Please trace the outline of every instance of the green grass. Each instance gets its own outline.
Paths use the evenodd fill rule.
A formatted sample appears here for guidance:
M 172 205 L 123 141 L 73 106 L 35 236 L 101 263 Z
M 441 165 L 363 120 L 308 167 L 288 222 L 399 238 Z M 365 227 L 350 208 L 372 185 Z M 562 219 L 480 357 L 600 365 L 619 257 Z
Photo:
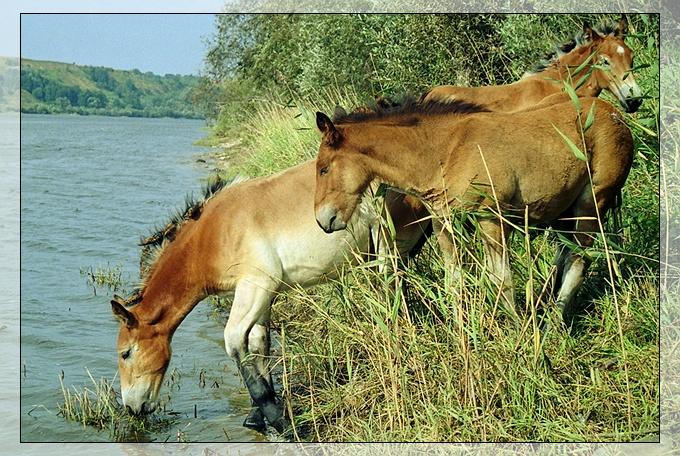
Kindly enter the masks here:
M 577 332 L 569 334 L 558 324 L 544 341 L 538 329 L 538 303 L 523 310 L 519 325 L 504 317 L 494 305 L 496 299 L 480 267 L 471 267 L 461 284 L 453 285 L 461 299 L 453 299 L 436 248 L 429 246 L 414 265 L 380 275 L 368 264 L 345 270 L 337 282 L 308 291 L 294 290 L 275 305 L 274 314 L 282 335 L 285 395 L 296 416 L 295 424 L 302 438 L 323 441 L 562 441 L 598 441 L 633 440 L 656 432 L 658 424 L 658 317 L 654 271 L 643 267 L 615 283 L 619 305 L 591 279 L 581 297 L 595 306 L 581 321 Z M 532 270 L 524 302 L 530 303 L 536 291 L 542 289 L 551 266 L 544 254 L 537 259 L 520 252 L 513 257 L 517 280 L 523 269 Z M 548 317 L 559 323 L 557 312 L 548 304 Z M 545 248 L 546 239 L 536 240 L 534 252 Z
M 147 441 L 149 433 L 167 430 L 177 420 L 156 414 L 143 417 L 138 417 L 128 414 L 124 409 L 113 386 L 113 381 L 102 378 L 96 381 L 88 371 L 92 384 L 91 389 L 86 386 L 79 390 L 75 387 L 66 388 L 60 376 L 60 383 L 64 401 L 59 407 L 59 414 L 68 420 L 80 423 L 84 426 L 88 426 L 107 431 L 111 439 L 115 441 Z
M 445 273 L 436 243 L 432 239 L 414 263 L 405 266 L 392 257 L 393 266 L 380 274 L 370 261 L 342 271 L 337 281 L 308 290 L 295 289 L 282 295 L 274 304 L 273 317 L 281 335 L 284 397 L 294 415 L 297 440 L 342 441 L 629 441 L 659 435 L 659 400 L 658 229 L 658 139 L 631 123 L 636 145 L 636 161 L 624 190 L 622 235 L 609 237 L 610 275 L 602 239 L 589 252 L 595 260 L 578 299 L 584 311 L 570 332 L 565 328 L 548 291 L 553 272 L 554 243 L 551 235 L 536 230 L 515 233 L 509 245 L 520 318 L 517 323 L 505 315 L 486 276 L 479 238 L 460 229 L 460 244 L 466 247 L 464 281 L 452 284 Z M 360 104 L 356 98 L 319 97 L 316 104 L 298 100 L 293 109 L 276 102 L 262 102 L 257 112 L 242 125 L 243 153 L 233 160 L 229 173 L 269 174 L 315 156 L 319 139 L 311 113 L 320 108 L 328 112 L 337 101 L 349 110 Z M 658 111 L 657 100 L 649 100 L 639 120 Z M 545 338 L 539 329 L 542 317 L 553 322 Z
M 326 441 L 594 441 L 633 440 L 658 430 L 658 324 L 655 270 L 643 265 L 615 282 L 617 301 L 600 275 L 605 271 L 596 266 L 580 298 L 591 307 L 571 334 L 563 327 L 553 303 L 535 300 L 552 273 L 545 236 L 531 242 L 534 256 L 521 251 L 515 238 L 513 260 L 516 284 L 527 283 L 523 297 L 521 285 L 517 291 L 521 309 L 519 324 L 503 315 L 483 268 L 471 262 L 461 283 L 448 284 L 436 246 L 429 246 L 414 265 L 380 275 L 368 264 L 344 270 L 337 282 L 308 291 L 297 290 L 275 305 L 274 316 L 281 326 L 285 373 L 284 390 L 304 439 Z M 540 314 L 545 311 L 554 325 L 544 340 L 539 329 Z

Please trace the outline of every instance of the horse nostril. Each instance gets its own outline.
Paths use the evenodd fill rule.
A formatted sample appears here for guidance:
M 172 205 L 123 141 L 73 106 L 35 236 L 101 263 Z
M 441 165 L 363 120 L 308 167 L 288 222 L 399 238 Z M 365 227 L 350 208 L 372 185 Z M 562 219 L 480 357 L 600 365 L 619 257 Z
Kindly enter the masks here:
M 637 111 L 641 104 L 641 100 L 637 99 L 629 100 L 626 104 L 626 112 L 629 113 L 633 113 Z
M 335 223 L 337 216 L 338 215 L 333 215 L 335 216 L 332 216 L 329 222 L 328 228 L 330 229 L 328 230 L 332 230 L 332 229 Z
M 134 413 L 132 407 L 130 405 L 126 405 L 125 407 L 128 414 L 133 415 L 134 415 Z

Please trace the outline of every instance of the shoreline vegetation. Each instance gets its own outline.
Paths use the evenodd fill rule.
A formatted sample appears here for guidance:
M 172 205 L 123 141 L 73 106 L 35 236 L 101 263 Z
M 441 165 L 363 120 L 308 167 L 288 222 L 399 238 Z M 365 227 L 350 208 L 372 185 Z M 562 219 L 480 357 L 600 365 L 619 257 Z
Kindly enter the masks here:
M 635 78 L 650 97 L 636 115 L 625 115 L 635 139 L 635 163 L 623 191 L 622 232 L 607 239 L 612 264 L 607 263 L 602 240 L 589 252 L 594 262 L 578 298 L 583 314 L 571 331 L 563 327 L 552 300 L 536 306 L 554 270 L 551 234 L 537 230 L 515 233 L 511 241 L 511 261 L 522 318 L 520 326 L 498 314 L 484 269 L 478 234 L 459 230 L 463 245 L 469 245 L 465 278 L 456 285 L 448 282 L 436 242 L 430 240 L 415 261 L 404 265 L 392 254 L 389 267 L 379 273 L 370 258 L 357 267 L 343 269 L 338 280 L 308 290 L 290 289 L 275 301 L 272 314 L 284 353 L 271 361 L 280 372 L 284 403 L 294 416 L 294 440 L 309 441 L 631 441 L 659 436 L 659 193 L 658 16 L 630 15 L 631 30 L 627 40 L 640 67 Z M 220 17 L 207 59 L 208 80 L 199 88 L 214 101 L 215 111 L 206 110 L 214 132 L 204 143 L 233 145 L 217 152 L 228 166 L 226 174 L 267 175 L 315 157 L 320 139 L 314 122 L 314 111 L 332 112 L 336 103 L 349 110 L 368 103 L 377 97 L 420 92 L 436 84 L 485 85 L 514 82 L 545 53 L 580 30 L 584 22 L 618 21 L 617 15 L 449 15 L 435 16 L 381 15 L 249 16 Z M 551 320 L 555 329 L 543 340 L 537 328 L 541 313 Z M 211 304 L 228 312 L 229 303 L 213 298 Z M 607 271 L 611 265 L 617 272 L 612 283 Z M 284 43 L 285 50 L 272 51 L 274 43 Z M 234 46 L 245 35 L 248 46 Z M 457 289 L 459 300 L 446 291 Z
M 571 331 L 559 324 L 561 318 L 552 300 L 539 299 L 554 272 L 552 234 L 535 229 L 514 233 L 509 245 L 521 321 L 517 325 L 497 311 L 495 298 L 484 269 L 479 234 L 462 229 L 466 220 L 451 220 L 467 250 L 463 281 L 451 284 L 435 241 L 431 239 L 414 261 L 405 264 L 393 254 L 388 257 L 389 267 L 377 271 L 371 259 L 341 271 L 337 280 L 306 290 L 295 288 L 282 293 L 273 304 L 273 325 L 282 346 L 271 362 L 287 410 L 293 413 L 294 441 L 365 441 L 612 442 L 659 438 L 660 428 L 659 348 L 660 324 L 677 332 L 677 320 L 667 312 L 659 313 L 659 182 L 658 15 L 629 15 L 631 29 L 627 41 L 635 56 L 636 79 L 649 98 L 635 115 L 624 115 L 635 139 L 635 162 L 623 191 L 621 231 L 607 238 L 610 261 L 606 257 L 602 238 L 588 253 L 594 261 L 578 297 L 583 312 Z M 350 110 L 378 98 L 421 92 L 437 84 L 486 85 L 514 82 L 556 44 L 569 39 L 586 23 L 618 20 L 618 15 L 585 14 L 459 15 L 299 15 L 219 15 L 206 59 L 206 75 L 194 89 L 193 98 L 206 117 L 213 131 L 198 144 L 213 148 L 210 159 L 225 177 L 241 174 L 254 178 L 271 174 L 315 157 L 320 142 L 314 118 L 315 111 L 332 112 L 336 104 Z M 220 319 L 227 316 L 230 303 L 216 297 L 207 300 Z M 543 339 L 537 326 L 542 315 L 553 323 L 549 336 Z M 680 192 L 665 195 L 670 206 L 680 205 Z M 671 399 L 664 406 L 674 410 L 679 405 Z
M 173 74 L 157 75 L 150 72 L 143 73 L 138 70 L 117 70 L 107 67 L 80 65 L 58 62 L 21 59 L 20 75 L 21 105 L 20 109 L 22 113 L 96 115 L 137 117 L 204 118 L 203 114 L 191 100 L 192 94 L 199 81 L 199 77 Z

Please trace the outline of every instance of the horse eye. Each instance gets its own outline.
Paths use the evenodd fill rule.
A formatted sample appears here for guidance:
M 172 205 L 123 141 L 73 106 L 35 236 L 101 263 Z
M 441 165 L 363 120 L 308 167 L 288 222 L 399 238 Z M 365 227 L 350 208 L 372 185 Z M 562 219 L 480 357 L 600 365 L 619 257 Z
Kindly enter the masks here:
M 130 349 L 127 350 L 121 353 L 121 357 L 124 361 L 125 360 L 129 357 L 131 352 Z
M 319 170 L 319 174 L 322 176 L 328 173 L 328 168 L 326 165 Z

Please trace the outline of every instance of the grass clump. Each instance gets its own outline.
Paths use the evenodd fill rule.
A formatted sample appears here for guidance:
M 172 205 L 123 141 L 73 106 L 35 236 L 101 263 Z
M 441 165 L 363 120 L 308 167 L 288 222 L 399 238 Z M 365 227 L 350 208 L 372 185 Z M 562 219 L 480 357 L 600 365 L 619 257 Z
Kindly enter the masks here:
M 465 228 L 471 221 L 462 216 L 451 218 L 465 268 L 457 281 L 448 275 L 434 239 L 410 264 L 403 264 L 393 255 L 387 259 L 391 266 L 377 271 L 374 259 L 363 259 L 358 266 L 343 268 L 337 281 L 308 290 L 294 289 L 277 298 L 272 314 L 280 332 L 283 355 L 279 361 L 286 404 L 293 413 L 296 440 L 333 441 L 628 441 L 659 436 L 659 398 L 658 231 L 649 228 L 658 223 L 658 193 L 657 138 L 631 123 L 636 143 L 636 161 L 624 189 L 621 230 L 615 237 L 608 233 L 606 254 L 602 238 L 587 252 L 594 262 L 579 295 L 580 316 L 570 329 L 565 328 L 550 292 L 554 272 L 555 234 L 538 229 L 519 227 L 508 243 L 519 314 L 517 321 L 509 317 L 486 273 L 479 235 Z M 317 98 L 316 105 L 299 99 L 293 108 L 273 102 L 261 103 L 261 111 L 243 122 L 246 152 L 234 162 L 231 172 L 266 175 L 315 156 L 319 140 L 311 113 L 320 108 L 329 112 L 336 103 L 348 108 L 363 104 L 354 97 L 333 96 Z M 636 120 L 658 113 L 658 101 L 646 100 L 648 108 Z M 546 335 L 540 330 L 544 321 L 551 321 L 551 329 Z
M 113 387 L 113 382 L 103 378 L 97 380 L 87 371 L 92 383 L 92 388 L 84 387 L 80 390 L 74 387 L 70 389 L 63 384 L 63 377 L 60 376 L 60 383 L 64 401 L 59 407 L 59 414 L 68 420 L 80 423 L 84 426 L 91 426 L 100 430 L 108 430 L 111 440 L 120 441 L 148 441 L 151 433 L 167 430 L 176 420 L 155 414 L 139 417 L 128 414 L 118 399 L 118 394 Z
M 114 292 L 123 289 L 124 283 L 122 267 L 122 264 L 118 264 L 113 267 L 109 264 L 105 267 L 94 267 L 90 266 L 86 268 L 84 267 L 80 267 L 80 275 L 86 278 L 87 285 L 92 288 L 94 296 L 97 296 L 97 288 L 106 287 L 109 291 Z
M 337 282 L 308 291 L 295 290 L 275 305 L 274 314 L 282 326 L 284 352 L 284 394 L 296 416 L 295 423 L 299 439 L 326 441 L 627 441 L 658 433 L 658 325 L 656 285 L 653 269 L 641 265 L 637 272 L 618 279 L 615 286 L 622 317 L 619 323 L 613 297 L 599 286 L 585 289 L 581 298 L 591 306 L 570 333 L 560 322 L 561 317 L 550 299 L 537 297 L 549 281 L 553 270 L 546 235 L 532 241 L 531 254 L 517 245 L 527 239 L 514 239 L 511 245 L 516 284 L 526 283 L 524 297 L 518 287 L 519 321 L 512 320 L 501 308 L 477 253 L 472 250 L 461 279 L 450 281 L 436 247 L 430 244 L 415 263 L 378 273 L 371 261 L 343 270 Z M 542 317 L 554 322 L 547 336 L 541 332 Z

